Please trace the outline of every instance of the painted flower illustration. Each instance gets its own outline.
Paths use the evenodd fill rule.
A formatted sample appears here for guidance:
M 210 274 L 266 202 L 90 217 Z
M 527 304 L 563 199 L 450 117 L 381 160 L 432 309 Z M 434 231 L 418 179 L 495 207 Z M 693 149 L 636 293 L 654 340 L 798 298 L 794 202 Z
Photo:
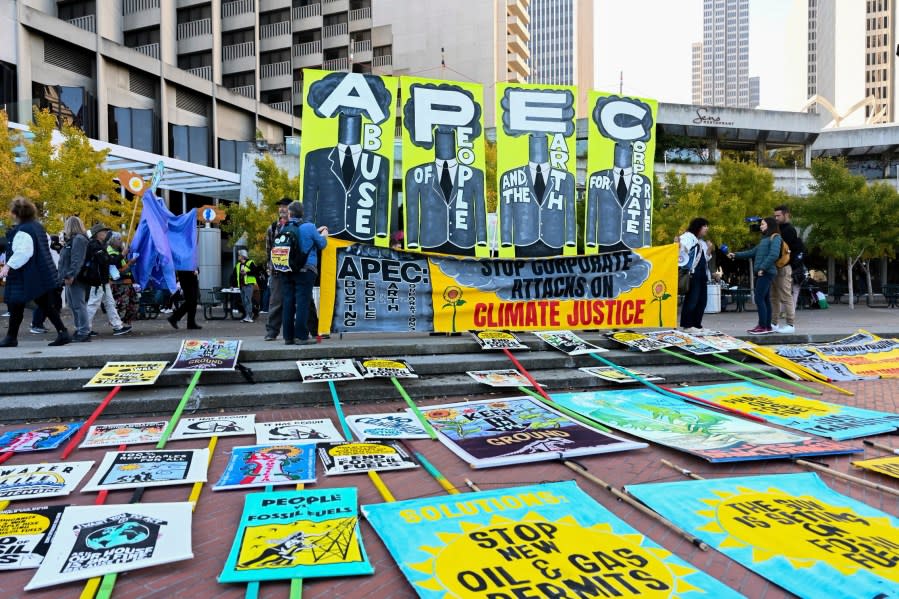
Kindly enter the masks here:
M 457 308 L 467 303 L 462 298 L 463 293 L 461 288 L 457 286 L 448 286 L 443 293 L 443 298 L 445 302 L 443 308 L 451 307 L 453 311 L 451 332 L 456 332 L 456 320 Z
M 672 296 L 667 291 L 667 287 L 664 281 L 658 280 L 652 284 L 651 289 L 653 297 L 652 303 L 659 302 L 658 321 L 658 326 L 662 327 L 662 302 L 670 298 Z

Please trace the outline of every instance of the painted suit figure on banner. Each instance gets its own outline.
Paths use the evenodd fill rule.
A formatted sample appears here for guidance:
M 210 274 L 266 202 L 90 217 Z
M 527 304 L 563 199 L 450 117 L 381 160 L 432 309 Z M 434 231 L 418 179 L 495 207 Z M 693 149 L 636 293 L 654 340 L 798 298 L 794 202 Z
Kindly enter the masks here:
M 317 224 L 328 228 L 330 236 L 351 240 L 373 241 L 376 237 L 388 239 L 389 190 L 390 163 L 385 157 L 363 148 L 363 115 L 376 124 L 388 119 L 392 96 L 378 77 L 354 73 L 332 73 L 311 85 L 306 102 L 320 118 L 338 118 L 338 135 L 336 146 L 312 150 L 305 156 L 303 182 L 303 201 L 306 218 Z
M 529 165 L 506 171 L 501 178 L 501 195 L 499 199 L 500 245 L 505 246 L 515 245 L 515 257 L 533 257 L 562 255 L 564 246 L 576 247 L 576 231 L 575 200 L 575 178 L 570 172 L 551 167 L 548 140 L 545 134 L 530 134 L 529 139 Z
M 592 114 L 592 118 L 601 135 L 615 142 L 613 163 L 612 168 L 592 172 L 587 181 L 587 195 L 585 244 L 588 249 L 598 247 L 603 251 L 645 247 L 651 245 L 652 180 L 643 175 L 646 143 L 651 137 L 653 122 L 652 111 L 647 104 L 636 99 L 607 96 L 599 99 Z
M 481 135 L 480 113 L 482 109 L 469 93 L 456 86 L 445 84 L 438 86 L 412 85 L 412 96 L 406 103 L 404 109 L 404 125 L 409 131 L 414 144 L 427 149 L 435 148 L 435 160 L 406 170 L 404 189 L 405 195 L 406 247 L 410 249 L 461 255 L 474 255 L 476 246 L 487 247 L 487 235 L 484 172 L 461 159 L 474 155 L 468 150 L 469 140 Z M 469 99 L 470 105 L 466 106 L 471 117 L 463 126 L 437 123 L 429 134 L 416 135 L 415 98 L 416 88 L 441 89 Z

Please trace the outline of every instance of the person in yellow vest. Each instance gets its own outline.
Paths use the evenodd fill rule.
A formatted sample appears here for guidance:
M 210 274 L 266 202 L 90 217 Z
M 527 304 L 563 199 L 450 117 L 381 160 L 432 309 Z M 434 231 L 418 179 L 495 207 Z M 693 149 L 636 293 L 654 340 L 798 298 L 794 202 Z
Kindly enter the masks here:
M 238 253 L 238 261 L 235 267 L 236 286 L 240 288 L 242 301 L 245 315 L 242 322 L 253 323 L 253 294 L 255 286 L 257 282 L 258 267 L 253 260 L 249 258 L 247 250 L 241 249 Z

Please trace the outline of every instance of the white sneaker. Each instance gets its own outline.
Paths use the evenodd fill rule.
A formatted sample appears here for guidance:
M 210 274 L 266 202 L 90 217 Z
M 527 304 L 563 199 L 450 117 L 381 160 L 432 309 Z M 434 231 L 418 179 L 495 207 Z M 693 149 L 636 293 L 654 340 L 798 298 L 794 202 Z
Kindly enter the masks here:
M 686 328 L 684 332 L 688 333 L 689 334 L 701 334 L 703 333 L 703 329 L 695 327 L 688 327 L 690 328 Z
M 780 327 L 781 326 L 776 323 L 772 323 L 771 328 L 772 332 L 777 333 L 778 333 L 782 332 Z
M 242 319 L 242 322 L 246 323 L 250 323 L 254 322 L 253 319 L 249 318 L 246 318 Z
M 792 325 L 786 324 L 782 325 L 775 329 L 777 333 L 784 334 L 791 334 L 795 332 L 795 327 Z

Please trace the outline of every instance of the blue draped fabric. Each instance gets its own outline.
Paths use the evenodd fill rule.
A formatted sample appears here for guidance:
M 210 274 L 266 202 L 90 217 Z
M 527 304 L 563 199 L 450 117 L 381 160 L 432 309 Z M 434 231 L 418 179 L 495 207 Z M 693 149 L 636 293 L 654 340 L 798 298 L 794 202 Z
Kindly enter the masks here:
M 175 270 L 195 270 L 197 266 L 197 230 L 196 209 L 191 210 L 185 214 L 177 216 L 171 213 L 160 198 L 155 197 L 151 190 L 147 190 L 142 197 L 142 209 L 141 218 L 131 245 L 131 253 L 138 252 L 139 256 L 132 268 L 135 282 L 144 288 L 151 282 L 158 289 L 167 289 L 172 292 L 176 291 Z

